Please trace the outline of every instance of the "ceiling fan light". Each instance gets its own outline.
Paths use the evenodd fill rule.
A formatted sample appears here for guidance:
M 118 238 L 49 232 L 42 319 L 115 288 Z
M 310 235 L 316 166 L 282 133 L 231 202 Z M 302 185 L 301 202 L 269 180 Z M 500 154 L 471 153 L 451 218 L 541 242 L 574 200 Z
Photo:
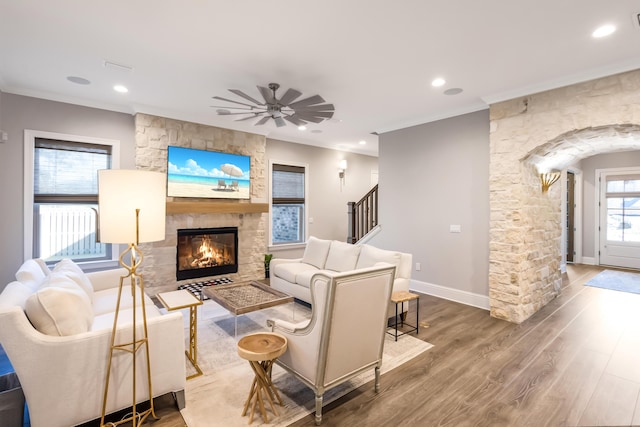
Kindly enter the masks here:
M 256 105 L 217 96 L 212 97 L 215 99 L 240 105 L 227 108 L 234 110 L 247 110 L 247 106 L 255 116 L 264 114 L 266 115 L 253 125 L 263 125 L 270 119 L 274 120 L 277 127 L 286 126 L 286 120 L 297 126 L 304 126 L 309 122 L 318 123 L 331 118 L 334 113 L 334 104 L 325 104 L 325 100 L 319 94 L 300 100 L 296 100 L 303 94 L 295 89 L 288 89 L 278 101 L 276 91 L 280 86 L 276 83 L 269 83 L 268 87 L 258 86 L 257 87 L 265 102 L 261 103 L 238 89 L 228 89 L 234 94 Z M 235 115 L 248 113 L 232 112 L 223 108 L 216 111 L 220 115 Z

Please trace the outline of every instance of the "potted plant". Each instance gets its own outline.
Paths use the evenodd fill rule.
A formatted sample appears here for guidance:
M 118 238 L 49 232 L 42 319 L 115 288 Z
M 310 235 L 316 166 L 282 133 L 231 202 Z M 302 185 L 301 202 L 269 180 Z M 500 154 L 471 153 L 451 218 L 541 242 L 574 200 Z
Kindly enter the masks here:
M 265 254 L 264 261 L 265 274 L 265 278 L 269 278 L 270 276 L 270 263 L 273 256 L 273 254 Z

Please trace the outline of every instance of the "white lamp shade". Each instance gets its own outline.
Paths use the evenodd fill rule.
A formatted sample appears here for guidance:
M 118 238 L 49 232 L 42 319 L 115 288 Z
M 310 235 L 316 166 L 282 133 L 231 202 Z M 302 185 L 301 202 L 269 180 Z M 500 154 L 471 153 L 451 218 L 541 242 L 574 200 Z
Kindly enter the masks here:
M 98 180 L 100 239 L 101 243 L 121 243 L 125 244 L 165 240 L 166 186 L 166 175 L 162 173 L 149 171 L 111 169 L 98 171 Z M 139 209 L 138 225 L 139 229 L 138 241 L 136 242 L 136 209 Z

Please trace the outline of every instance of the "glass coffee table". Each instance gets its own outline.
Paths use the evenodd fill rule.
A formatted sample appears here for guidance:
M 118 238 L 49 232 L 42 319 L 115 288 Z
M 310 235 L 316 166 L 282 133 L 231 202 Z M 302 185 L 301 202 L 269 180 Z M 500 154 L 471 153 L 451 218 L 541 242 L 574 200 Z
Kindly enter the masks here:
M 255 281 L 209 286 L 204 288 L 202 292 L 212 300 L 220 305 L 231 313 L 234 317 L 234 337 L 237 338 L 237 319 L 239 315 L 280 305 L 294 302 L 294 297 L 272 288 L 262 283 Z

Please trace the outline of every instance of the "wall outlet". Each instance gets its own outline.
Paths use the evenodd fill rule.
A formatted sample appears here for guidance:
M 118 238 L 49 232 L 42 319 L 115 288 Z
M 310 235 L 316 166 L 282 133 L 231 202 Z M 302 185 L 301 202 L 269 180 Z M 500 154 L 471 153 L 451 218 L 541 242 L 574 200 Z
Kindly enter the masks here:
M 415 270 L 417 271 L 421 271 L 421 263 L 417 262 L 416 262 L 415 266 Z
M 8 133 L 4 131 L 0 131 L 0 142 L 4 142 L 8 141 Z
M 450 225 L 450 232 L 453 233 L 461 233 L 461 225 Z

